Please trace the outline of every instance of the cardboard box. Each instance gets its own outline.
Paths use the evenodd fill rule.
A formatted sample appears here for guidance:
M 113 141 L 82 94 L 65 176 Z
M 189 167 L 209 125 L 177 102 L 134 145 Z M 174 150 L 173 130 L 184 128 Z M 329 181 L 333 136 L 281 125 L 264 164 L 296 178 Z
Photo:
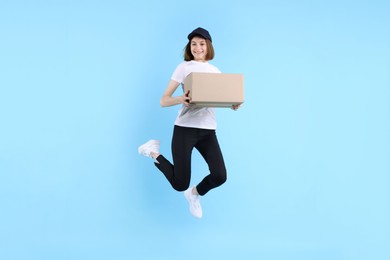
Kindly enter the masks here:
M 190 90 L 189 96 L 191 97 L 191 103 L 198 106 L 213 107 L 230 107 L 233 105 L 243 104 L 244 100 L 244 78 L 242 74 L 211 73 L 192 72 L 184 79 L 184 91 Z

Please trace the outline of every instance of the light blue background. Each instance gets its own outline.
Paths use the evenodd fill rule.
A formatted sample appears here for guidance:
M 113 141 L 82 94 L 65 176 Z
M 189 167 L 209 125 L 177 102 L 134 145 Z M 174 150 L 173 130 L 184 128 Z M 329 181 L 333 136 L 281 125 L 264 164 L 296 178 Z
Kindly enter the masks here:
M 32 1 L 0 0 L 0 259 L 57 259 L 205 259 L 330 260 L 390 260 L 390 3 L 386 1 L 280 1 L 134 1 L 106 0 Z M 137 146 L 151 138 L 162 140 L 161 152 L 169 157 L 172 126 L 179 107 L 160 109 L 159 100 L 175 67 L 181 62 L 187 34 L 198 26 L 206 27 L 213 36 L 216 57 L 213 63 L 224 72 L 245 74 L 246 104 L 237 112 L 227 109 L 218 109 L 218 135 L 228 169 L 228 182 L 201 199 L 205 217 L 198 221 L 190 215 L 183 195 L 174 191 L 149 160 L 137 154 Z M 193 185 L 207 174 L 207 166 L 195 151 L 193 162 Z

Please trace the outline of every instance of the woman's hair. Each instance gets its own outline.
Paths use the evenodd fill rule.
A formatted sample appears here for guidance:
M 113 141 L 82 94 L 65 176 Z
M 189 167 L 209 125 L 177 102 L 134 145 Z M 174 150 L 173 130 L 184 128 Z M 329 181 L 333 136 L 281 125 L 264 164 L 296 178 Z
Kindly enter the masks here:
M 207 48 L 207 53 L 205 59 L 206 60 L 208 61 L 213 59 L 214 57 L 214 49 L 212 43 L 209 39 L 205 39 Z M 184 50 L 184 60 L 186 61 L 190 61 L 194 59 L 194 57 L 191 52 L 191 40 L 189 40 L 189 41 L 185 47 Z

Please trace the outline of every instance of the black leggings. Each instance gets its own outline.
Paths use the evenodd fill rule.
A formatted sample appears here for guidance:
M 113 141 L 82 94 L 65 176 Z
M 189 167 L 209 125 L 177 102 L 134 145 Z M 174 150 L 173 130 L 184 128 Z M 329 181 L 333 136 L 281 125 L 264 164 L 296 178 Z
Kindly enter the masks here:
M 172 140 L 172 150 L 173 166 L 164 156 L 160 155 L 155 159 L 160 163 L 155 163 L 156 166 L 165 176 L 174 189 L 178 191 L 183 191 L 189 188 L 191 175 L 191 159 L 192 151 L 194 147 L 198 150 L 205 160 L 207 162 L 210 172 L 196 187 L 199 194 L 204 195 L 210 190 L 223 184 L 226 180 L 226 170 L 223 158 L 216 135 L 215 130 L 200 129 L 196 128 L 181 127 L 175 125 Z

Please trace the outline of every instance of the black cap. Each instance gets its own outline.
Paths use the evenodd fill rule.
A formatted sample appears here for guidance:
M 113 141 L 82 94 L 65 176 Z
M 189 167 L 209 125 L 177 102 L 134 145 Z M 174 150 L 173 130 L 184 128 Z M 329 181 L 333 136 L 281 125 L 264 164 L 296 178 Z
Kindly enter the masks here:
M 188 35 L 188 38 L 190 41 L 193 37 L 198 36 L 202 37 L 202 38 L 210 40 L 212 43 L 212 39 L 208 31 L 200 27 L 198 27 L 198 28 L 194 30 Z

